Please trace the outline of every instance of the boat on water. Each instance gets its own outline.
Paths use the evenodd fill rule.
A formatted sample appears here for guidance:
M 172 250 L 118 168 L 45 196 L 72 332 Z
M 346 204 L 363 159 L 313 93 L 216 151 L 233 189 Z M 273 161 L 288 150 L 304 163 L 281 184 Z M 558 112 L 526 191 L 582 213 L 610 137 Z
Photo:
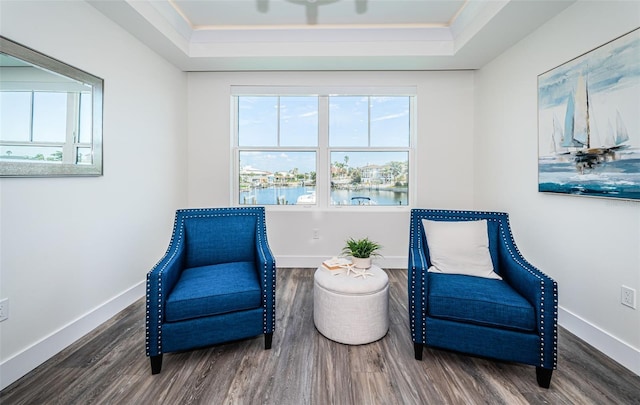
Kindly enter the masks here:
M 314 191 L 310 191 L 305 194 L 299 195 L 296 201 L 296 205 L 315 205 L 316 203 L 316 192 Z
M 555 152 L 560 155 L 568 155 L 573 156 L 577 170 L 582 174 L 589 170 L 596 168 L 599 164 L 616 159 L 616 151 L 628 147 L 629 136 L 626 127 L 618 110 L 616 109 L 615 128 L 609 119 L 606 136 L 602 142 L 596 129 L 595 118 L 589 96 L 588 86 L 584 76 L 580 74 L 575 91 L 568 97 L 564 126 L 564 132 L 561 137 L 561 151 L 556 150 L 555 145 L 556 135 L 561 131 L 559 123 L 554 119 L 552 138 Z
M 356 197 L 351 197 L 351 205 L 377 205 L 376 201 L 371 199 L 370 197 L 362 196 L 354 196 Z

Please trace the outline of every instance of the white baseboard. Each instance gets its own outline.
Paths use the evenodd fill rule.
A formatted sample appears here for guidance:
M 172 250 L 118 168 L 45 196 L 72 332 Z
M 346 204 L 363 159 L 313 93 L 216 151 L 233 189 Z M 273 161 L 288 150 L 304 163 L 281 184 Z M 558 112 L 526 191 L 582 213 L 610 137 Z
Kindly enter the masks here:
M 593 346 L 598 350 L 634 373 L 640 376 L 640 351 L 603 330 L 569 311 L 559 306 L 559 324 L 573 334 Z
M 278 268 L 317 268 L 325 260 L 331 258 L 331 255 L 321 256 L 287 256 L 281 255 L 276 257 L 276 264 Z M 398 268 L 403 269 L 407 269 L 408 260 L 406 256 L 395 256 L 389 257 L 385 256 L 374 259 L 373 263 L 380 267 L 392 269 Z
M 145 281 L 142 281 L 98 307 L 20 352 L 0 364 L 0 390 L 5 388 L 35 368 L 115 315 L 140 298 L 145 295 Z

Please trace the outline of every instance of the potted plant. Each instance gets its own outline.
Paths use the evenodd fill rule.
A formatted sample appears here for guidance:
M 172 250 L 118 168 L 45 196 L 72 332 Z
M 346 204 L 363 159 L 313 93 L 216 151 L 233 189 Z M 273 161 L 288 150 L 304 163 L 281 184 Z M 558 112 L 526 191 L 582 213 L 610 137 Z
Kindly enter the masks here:
M 364 269 L 371 267 L 371 258 L 381 256 L 378 252 L 382 247 L 381 245 L 365 237 L 360 239 L 349 238 L 346 243 L 342 251 L 342 255 L 351 256 L 352 258 L 354 267 Z

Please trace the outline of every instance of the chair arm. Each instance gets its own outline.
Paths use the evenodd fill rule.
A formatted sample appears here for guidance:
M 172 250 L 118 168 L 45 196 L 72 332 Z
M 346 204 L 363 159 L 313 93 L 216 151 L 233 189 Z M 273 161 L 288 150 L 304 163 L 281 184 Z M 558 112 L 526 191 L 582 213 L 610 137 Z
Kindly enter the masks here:
M 540 366 L 549 369 L 555 369 L 557 364 L 557 335 L 558 305 L 558 289 L 557 284 L 554 280 L 532 265 L 523 257 L 514 245 L 510 246 L 505 243 L 499 255 L 500 267 L 500 272 L 506 282 L 528 301 L 534 308 L 536 315 L 536 322 L 541 341 L 541 362 Z
M 427 303 L 427 288 L 428 278 L 427 276 L 428 264 L 424 250 L 419 246 L 412 245 L 409 250 L 408 263 L 408 287 L 407 285 L 408 295 L 409 317 L 411 332 L 413 341 L 417 343 L 425 343 L 426 325 L 426 317 L 424 316 Z
M 162 258 L 147 274 L 146 289 L 146 328 L 147 332 L 146 341 L 146 347 L 147 355 L 152 356 L 156 356 L 162 354 L 161 328 L 164 320 L 164 313 L 165 303 L 168 295 L 176 284 L 182 270 L 184 259 L 184 246 L 181 242 L 171 246 Z
M 548 306 L 557 301 L 557 287 L 555 281 L 531 264 L 517 251 L 502 248 L 499 257 L 499 272 L 508 284 L 529 301 L 536 309 L 539 317 L 541 308 L 545 300 L 551 300 L 545 304 Z
M 265 312 L 265 316 L 263 324 L 264 333 L 272 333 L 275 328 L 275 310 L 276 276 L 276 265 L 274 256 L 270 249 L 266 235 L 258 233 L 256 240 L 256 255 L 260 281 L 262 290 L 262 304 Z

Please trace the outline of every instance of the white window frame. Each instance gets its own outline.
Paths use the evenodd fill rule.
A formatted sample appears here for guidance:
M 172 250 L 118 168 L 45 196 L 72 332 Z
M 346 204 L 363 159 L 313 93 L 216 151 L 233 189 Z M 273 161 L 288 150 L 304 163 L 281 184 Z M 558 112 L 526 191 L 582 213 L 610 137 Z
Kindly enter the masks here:
M 78 152 L 79 148 L 87 148 L 92 149 L 92 134 L 89 135 L 90 138 L 88 142 L 80 142 L 80 97 L 83 92 L 75 91 L 51 91 L 31 90 L 27 91 L 15 90 L 0 90 L 8 92 L 22 92 L 30 94 L 29 131 L 27 135 L 27 140 L 14 141 L 0 140 L 0 146 L 9 147 L 53 147 L 60 148 L 62 152 L 62 159 L 60 163 L 73 165 L 77 164 Z M 66 104 L 67 104 L 65 120 L 66 124 L 65 129 L 65 137 L 64 141 L 34 141 L 34 123 L 36 118 L 34 108 L 34 102 L 35 96 L 40 93 L 56 93 L 65 94 L 67 99 Z
M 255 150 L 260 151 L 278 150 L 295 151 L 316 151 L 316 205 L 264 205 L 269 210 L 285 211 L 290 210 L 303 210 L 392 211 L 403 210 L 408 211 L 415 205 L 418 180 L 415 159 L 415 152 L 417 144 L 417 86 L 404 86 L 382 87 L 377 86 L 365 87 L 339 86 L 335 87 L 279 86 L 241 86 L 233 85 L 231 89 L 231 162 L 230 201 L 233 206 L 243 206 L 239 200 L 240 175 L 239 156 L 241 151 Z M 331 164 L 330 155 L 332 151 L 358 152 L 365 151 L 397 151 L 408 151 L 408 165 L 409 177 L 408 200 L 406 205 L 390 206 L 391 205 L 378 206 L 330 205 L 330 168 Z M 391 96 L 405 96 L 410 97 L 409 147 L 329 147 L 329 96 L 366 96 L 370 97 Z M 238 129 L 238 99 L 241 96 L 318 96 L 318 145 L 314 147 L 240 147 Z

